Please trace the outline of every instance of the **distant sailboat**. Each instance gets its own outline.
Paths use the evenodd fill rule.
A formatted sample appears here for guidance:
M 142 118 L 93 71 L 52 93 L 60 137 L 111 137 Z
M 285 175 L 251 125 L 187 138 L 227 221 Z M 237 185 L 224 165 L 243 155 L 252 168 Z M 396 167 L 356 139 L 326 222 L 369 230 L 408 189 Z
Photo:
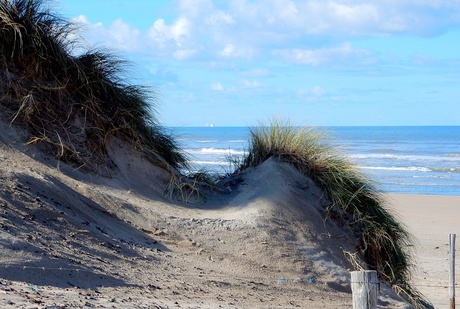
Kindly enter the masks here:
M 215 127 L 215 125 L 211 123 L 212 124 L 205 124 L 205 127 Z

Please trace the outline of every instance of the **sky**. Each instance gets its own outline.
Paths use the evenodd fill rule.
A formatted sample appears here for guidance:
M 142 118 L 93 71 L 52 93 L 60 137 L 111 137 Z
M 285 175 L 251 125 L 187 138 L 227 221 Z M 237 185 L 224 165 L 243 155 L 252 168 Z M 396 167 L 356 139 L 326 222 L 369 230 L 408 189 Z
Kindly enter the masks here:
M 168 126 L 201 126 L 212 123 L 217 126 L 250 126 L 277 117 L 290 119 L 291 123 L 319 126 L 432 125 L 460 125 L 460 0 L 228 0 L 125 0 L 61 0 L 53 2 L 52 9 L 80 26 L 79 36 L 85 48 L 107 48 L 133 63 L 132 83 L 146 85 L 156 92 L 156 102 L 152 103 L 162 124 Z

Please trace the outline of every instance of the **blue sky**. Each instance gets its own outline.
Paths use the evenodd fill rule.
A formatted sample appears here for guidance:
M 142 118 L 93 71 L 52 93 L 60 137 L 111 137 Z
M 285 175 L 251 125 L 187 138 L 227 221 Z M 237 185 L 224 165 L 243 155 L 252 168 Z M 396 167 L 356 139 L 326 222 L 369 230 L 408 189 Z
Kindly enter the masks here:
M 259 0 L 186 0 L 168 1 L 60 0 L 54 8 L 65 17 L 79 23 L 84 30 L 80 32 L 88 47 L 94 46 L 112 49 L 135 64 L 137 79 L 132 81 L 153 87 L 157 92 L 158 100 L 155 104 L 159 120 L 166 126 L 200 126 L 210 122 L 220 126 L 247 126 L 279 116 L 291 119 L 291 123 L 324 126 L 361 125 L 460 125 L 460 0 Z

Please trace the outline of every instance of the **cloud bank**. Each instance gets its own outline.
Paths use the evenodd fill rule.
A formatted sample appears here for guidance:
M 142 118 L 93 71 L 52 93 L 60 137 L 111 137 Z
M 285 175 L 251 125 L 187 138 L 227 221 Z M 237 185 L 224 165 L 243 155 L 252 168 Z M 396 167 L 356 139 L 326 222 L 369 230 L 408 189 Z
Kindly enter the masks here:
M 91 44 L 102 42 L 106 45 L 123 51 L 141 53 L 161 57 L 171 57 L 177 60 L 200 59 L 226 60 L 231 59 L 251 60 L 256 58 L 267 57 L 299 65 L 316 66 L 338 61 L 345 61 L 363 63 L 372 61 L 372 55 L 370 51 L 354 47 L 350 41 L 356 38 L 401 36 L 434 36 L 451 29 L 460 27 L 460 0 L 384 0 L 372 2 L 353 0 L 318 1 L 314 0 L 238 0 L 230 1 L 204 0 L 177 0 L 174 7 L 176 18 L 169 21 L 161 18 L 152 19 L 150 28 L 143 32 L 120 19 L 116 19 L 109 26 L 100 23 L 91 24 L 85 16 L 79 16 L 73 20 L 80 23 L 86 28 L 84 35 Z

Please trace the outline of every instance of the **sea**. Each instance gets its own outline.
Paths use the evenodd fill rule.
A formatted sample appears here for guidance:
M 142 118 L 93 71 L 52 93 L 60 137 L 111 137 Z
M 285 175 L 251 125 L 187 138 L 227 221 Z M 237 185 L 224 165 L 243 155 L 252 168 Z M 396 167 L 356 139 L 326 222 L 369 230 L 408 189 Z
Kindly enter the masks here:
M 342 127 L 319 127 L 318 129 L 326 131 L 335 146 L 339 146 L 344 155 L 375 182 L 380 191 L 390 193 L 424 194 L 435 195 L 460 195 L 460 126 L 346 126 Z M 205 126 L 203 127 L 178 127 L 170 128 L 182 148 L 188 156 L 190 163 L 190 172 L 205 171 L 224 176 L 234 171 L 237 165 L 233 164 L 244 156 L 248 148 L 250 127 L 229 127 Z

